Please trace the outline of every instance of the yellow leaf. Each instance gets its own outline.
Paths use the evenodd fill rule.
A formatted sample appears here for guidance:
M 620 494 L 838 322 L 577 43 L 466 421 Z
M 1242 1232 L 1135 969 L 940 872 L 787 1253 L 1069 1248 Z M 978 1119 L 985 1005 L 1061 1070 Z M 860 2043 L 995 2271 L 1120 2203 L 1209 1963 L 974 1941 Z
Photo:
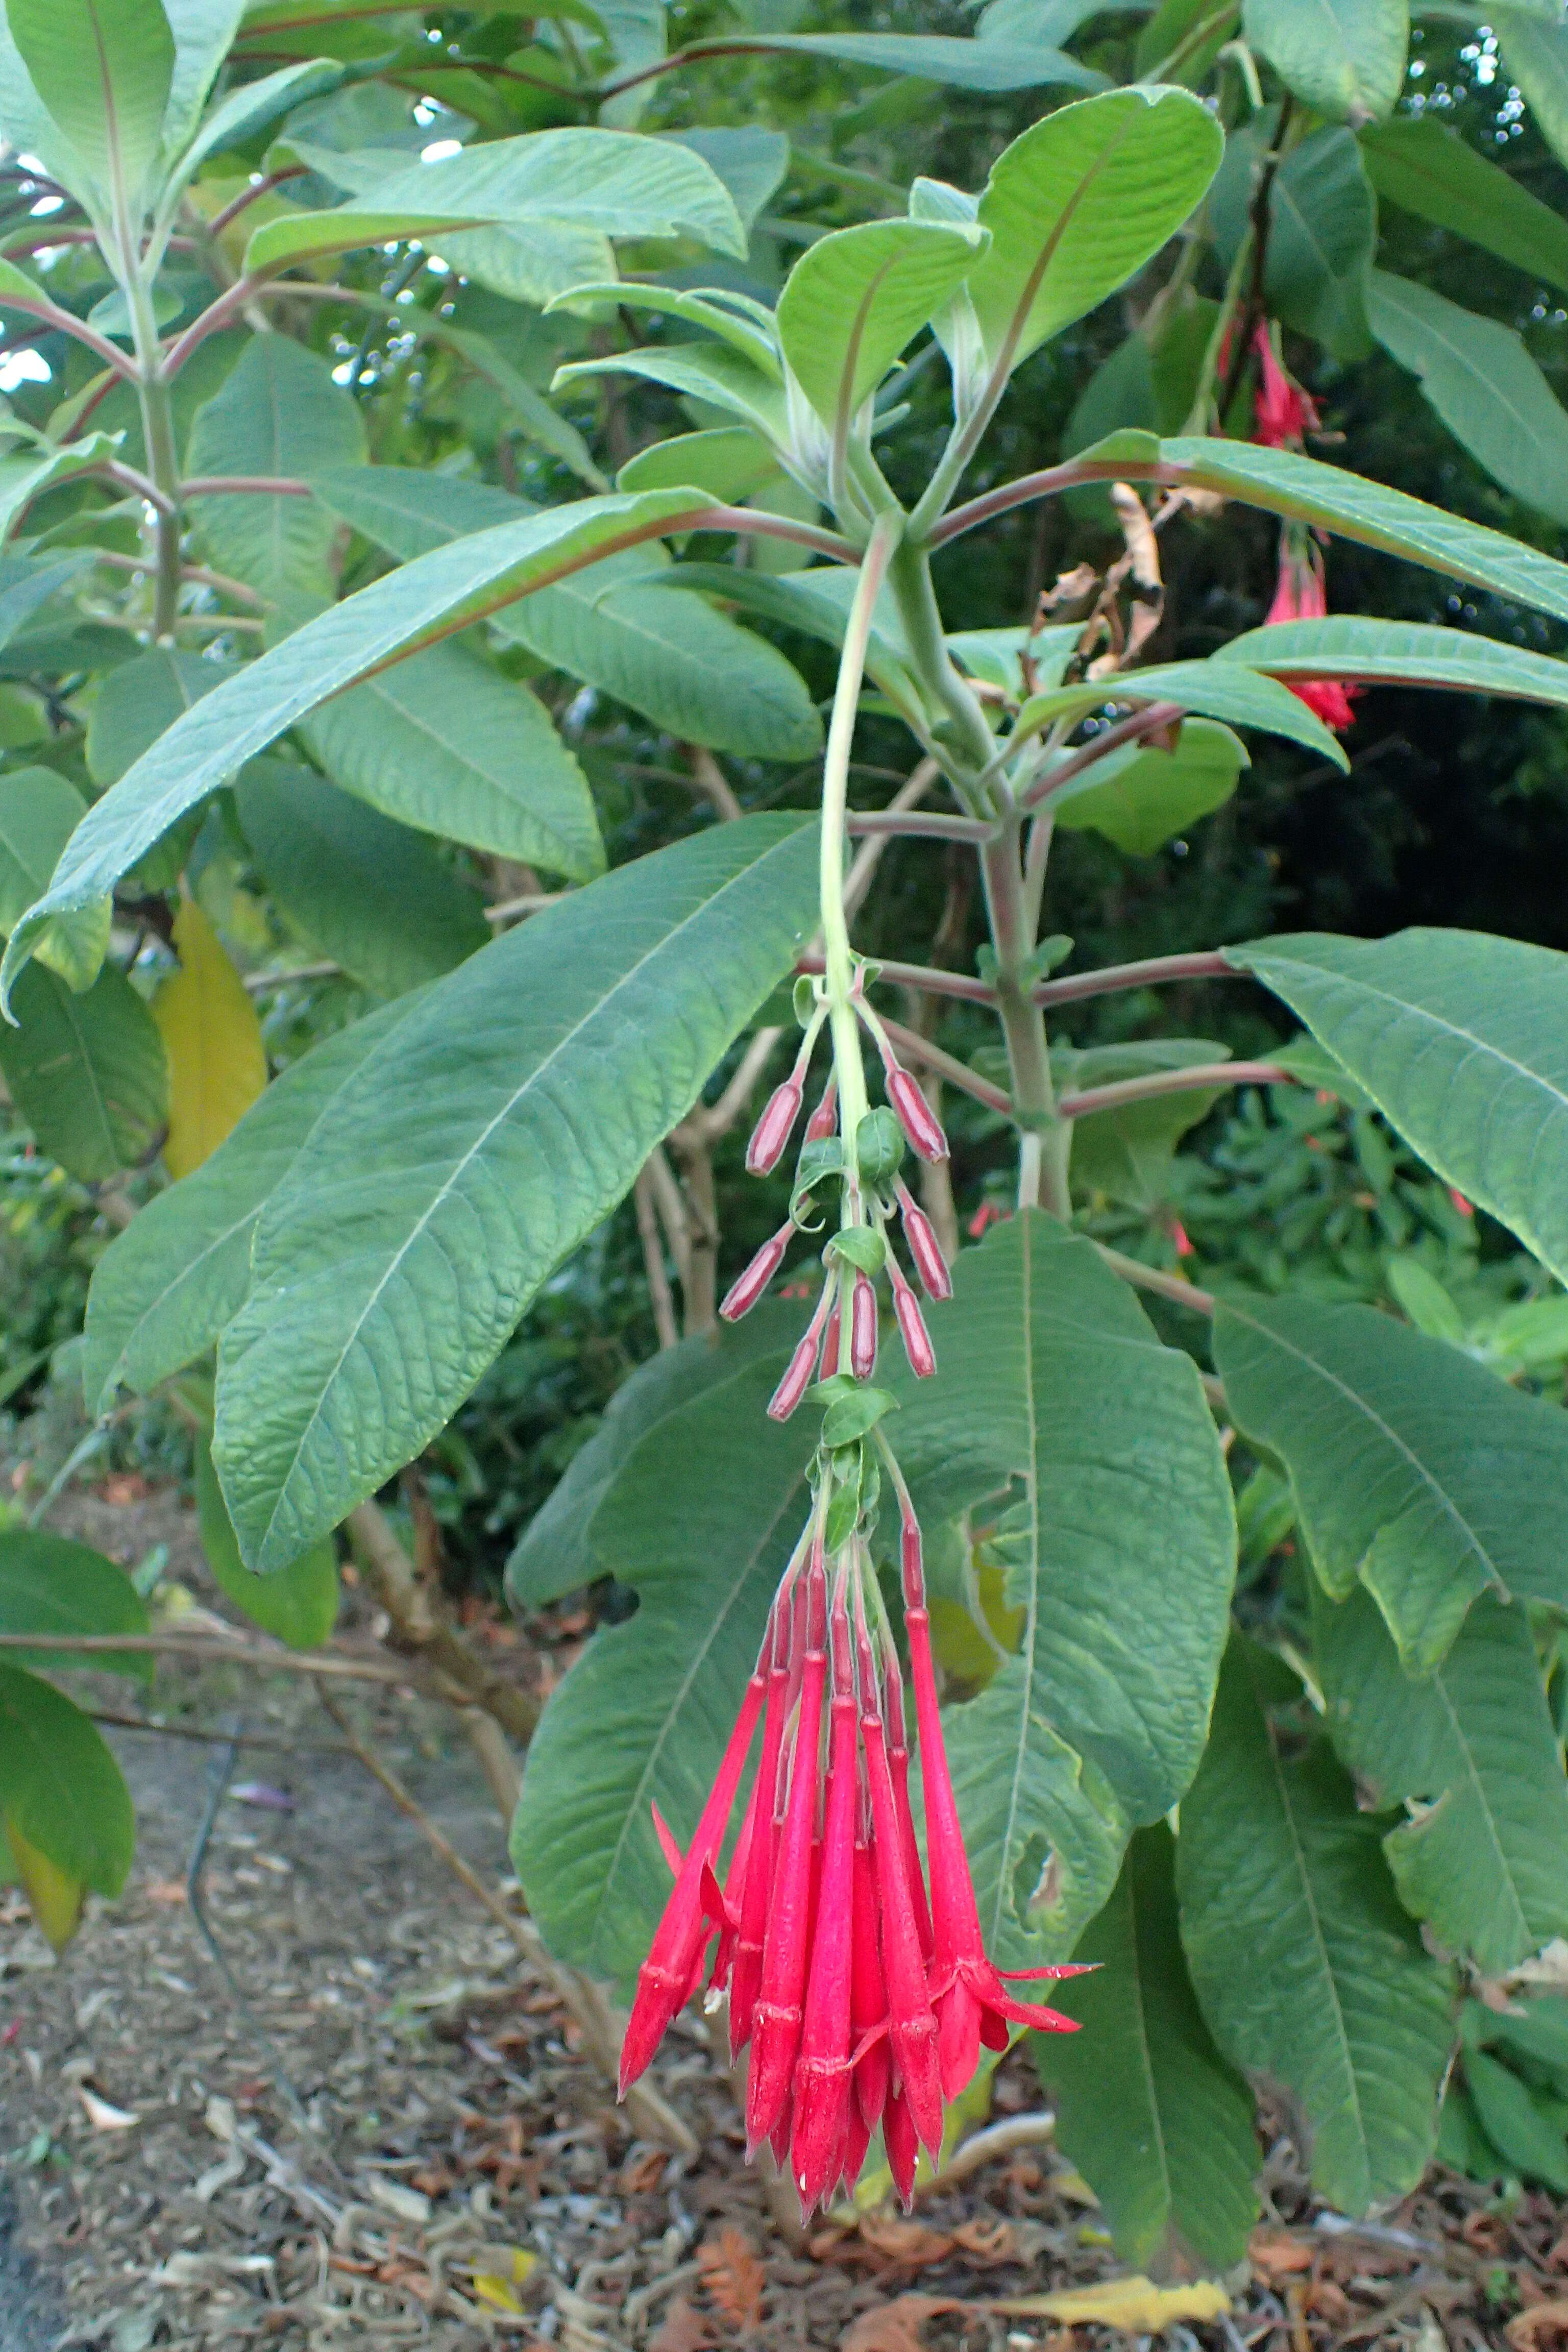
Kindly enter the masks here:
M 1157 2286 L 1146 2277 L 1140 2275 L 1049 2294 L 998 2301 L 990 2307 L 1010 2316 L 1044 2316 L 1069 2325 L 1099 2325 L 1137 2334 L 1153 2334 L 1177 2322 L 1210 2322 L 1230 2312 L 1231 2304 L 1224 2289 L 1215 2282 L 1202 2280 L 1168 2288 Z
M 6 1819 L 5 1841 L 37 1924 L 57 1954 L 63 1951 L 80 1926 L 85 1898 L 85 1885 L 68 1875 L 21 1834 L 12 1819 Z
M 186 899 L 174 919 L 174 940 L 181 968 L 160 986 L 151 1008 L 165 1045 L 170 1072 L 170 1126 L 163 1156 L 172 1176 L 182 1177 L 195 1170 L 217 1148 L 265 1087 L 268 1075 L 265 1048 L 256 1011 L 210 922 L 195 903 Z
M 471 2278 L 473 2292 L 479 2301 L 511 2315 L 521 2315 L 522 2305 L 508 2282 L 496 2273 L 475 2272 Z

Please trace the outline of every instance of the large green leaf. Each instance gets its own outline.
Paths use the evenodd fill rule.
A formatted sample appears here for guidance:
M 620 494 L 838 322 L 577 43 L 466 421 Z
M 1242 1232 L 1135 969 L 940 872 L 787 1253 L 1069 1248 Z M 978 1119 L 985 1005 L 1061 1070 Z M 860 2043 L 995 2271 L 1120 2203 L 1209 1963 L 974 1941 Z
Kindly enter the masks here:
M 409 996 L 328 1037 L 273 1082 L 214 1154 L 190 1175 L 149 1201 L 100 1259 L 89 1293 L 83 1371 L 84 1391 L 90 1412 L 108 1411 L 120 1384 L 143 1394 L 205 1352 L 243 1302 L 249 1286 L 251 1242 L 260 1207 L 287 1171 L 318 1117 L 380 1040 L 406 1015 L 417 1000 Z
M 624 1466 L 651 1432 L 663 1430 L 667 1445 L 693 1401 L 745 1375 L 760 1355 L 786 1361 L 800 1334 L 801 1317 L 793 1303 L 765 1300 L 739 1325 L 695 1336 L 660 1352 L 638 1368 L 616 1392 L 598 1430 L 577 1453 L 544 1505 L 529 1522 L 506 1564 L 506 1594 L 514 1611 L 535 1610 L 607 1572 L 620 1572 L 614 1559 L 603 1555 L 597 1531 L 598 1514 Z
M 1278 623 L 1243 634 L 1226 644 L 1221 655 L 1280 677 L 1333 677 L 1505 696 L 1568 708 L 1568 663 L 1465 630 L 1361 615 L 1333 615 L 1325 619 Z
M 236 674 L 233 664 L 166 646 L 153 646 L 115 668 L 97 688 L 89 717 L 84 751 L 89 776 L 100 787 L 113 784 L 182 716 Z
M 1226 950 L 1228 961 L 1253 974 L 1286 1002 L 1428 1163 L 1447 1181 L 1512 1229 L 1560 1277 L 1568 1281 L 1568 956 L 1531 945 L 1466 931 L 1413 929 L 1375 942 L 1303 933 Z
M 639 532 L 655 537 L 663 525 L 702 506 L 675 491 L 584 499 L 440 547 L 317 616 L 179 719 L 90 812 L 65 853 L 49 890 L 12 935 L 0 981 L 6 994 L 47 916 L 81 907 L 108 895 L 120 877 L 182 815 L 321 701 L 373 671 L 584 566 Z
M 778 301 L 777 319 L 780 346 L 808 399 L 829 429 L 847 430 L 847 425 L 912 338 L 946 304 L 973 267 L 987 238 L 978 227 L 913 220 L 885 220 L 860 224 L 819 238 L 796 263 Z
M 378 996 L 395 997 L 443 975 L 487 943 L 490 936 L 478 897 L 441 859 L 427 838 L 326 784 L 309 769 L 268 758 L 248 764 L 235 790 L 239 820 L 282 916 L 318 952 L 331 958 Z
M 343 67 L 333 59 L 319 58 L 299 60 L 273 73 L 228 90 L 210 112 L 168 176 L 160 207 L 162 216 L 171 217 L 174 201 L 209 155 L 245 143 L 279 113 L 333 87 L 342 78 Z M 181 69 L 178 60 L 166 131 L 166 144 L 174 134 L 180 99 Z M 184 12 L 190 0 L 175 0 L 176 15 Z
M 1536 279 L 1568 291 L 1568 223 L 1500 166 L 1486 160 L 1456 131 L 1426 115 L 1402 118 L 1364 129 L 1360 138 L 1366 170 L 1379 198 L 1460 236 Z
M 1176 1870 L 1183 1939 L 1197 1996 L 1220 2047 L 1237 2066 L 1280 2082 L 1299 2101 L 1312 2138 L 1312 2183 L 1331 2205 L 1354 2217 L 1415 2187 L 1435 2146 L 1438 2089 L 1450 2051 L 1449 1972 L 1424 1952 L 1416 1926 L 1401 1908 L 1379 1844 L 1388 1821 L 1359 1811 L 1353 1786 L 1321 1738 L 1286 1748 L 1270 1720 L 1270 1710 L 1300 1696 L 1295 1677 L 1269 1654 L 1237 1635 L 1222 1668 L 1209 1746 L 1182 1807 Z
M 1347 361 L 1363 359 L 1369 348 L 1362 285 L 1376 241 L 1376 207 L 1355 135 L 1342 127 L 1328 126 L 1314 132 L 1286 155 L 1274 174 L 1270 194 L 1265 291 L 1268 312 Z M 1247 231 L 1258 172 L 1278 130 L 1279 110 L 1269 109 L 1231 139 L 1211 197 L 1210 214 L 1221 256 L 1230 266 Z
M 1568 520 L 1568 417 L 1516 331 L 1475 314 L 1410 279 L 1373 269 L 1366 281 L 1366 312 L 1373 335 L 1398 362 L 1415 375 L 1429 404 L 1472 457 L 1514 496 L 1561 522 Z
M 1294 94 L 1321 114 L 1357 123 L 1391 114 L 1403 89 L 1409 37 L 1409 13 L 1406 0 L 1243 0 L 1242 25 L 1245 38 L 1268 59 Z
M 1556 1535 L 1560 1514 L 1568 1514 L 1568 1415 L 1510 1388 L 1463 1351 L 1360 1304 L 1230 1297 L 1221 1303 L 1215 1325 L 1215 1357 L 1238 1427 L 1286 1465 L 1311 1560 L 1326 1591 L 1342 1599 L 1363 1582 L 1386 1618 L 1407 1671 L 1428 1673 L 1443 1656 L 1479 1592 L 1568 1606 L 1568 1563 Z
M 126 1573 L 92 1548 L 50 1533 L 16 1528 L 0 1531 L 0 1631 L 7 1634 L 71 1635 L 145 1634 L 149 1628 L 148 1612 Z M 144 1680 L 150 1678 L 153 1664 L 149 1654 L 134 1653 L 98 1653 L 86 1662 L 80 1654 L 51 1652 L 44 1641 L 37 1651 L 7 1653 L 7 1663 L 45 1670 L 91 1664 L 94 1671 L 111 1671 Z
M 1157 478 L 1214 489 L 1221 496 L 1304 521 L 1493 591 L 1503 598 L 1568 619 L 1568 568 L 1526 544 L 1342 469 L 1292 451 L 1210 437 L 1163 440 L 1147 467 L 1131 455 L 1119 465 L 1128 478 Z
M 1568 33 L 1559 21 L 1543 21 L 1542 16 L 1527 5 L 1489 8 L 1487 14 L 1502 47 L 1504 68 L 1520 89 L 1546 142 L 1560 161 L 1568 160 Z
M 1215 1429 L 1191 1360 L 1162 1347 L 1132 1295 L 1104 1267 L 1091 1245 L 1036 1212 L 995 1228 L 980 1249 L 960 1254 L 952 1303 L 931 1315 L 940 1375 L 921 1386 L 890 1370 L 886 1379 L 903 1402 L 891 1433 L 923 1516 L 933 1528 L 966 1513 L 1006 1568 L 1006 1606 L 1025 1611 L 1020 1647 L 980 1696 L 948 1716 L 949 1751 L 988 1949 L 1003 1967 L 1064 1954 L 1110 1893 L 1131 1828 L 1158 1818 L 1180 1799 L 1201 1754 L 1236 1565 L 1235 1516 Z
M 5 0 L 10 29 L 38 98 L 105 197 L 134 205 L 159 150 L 174 66 L 174 41 L 161 0 Z
M 339 210 L 272 220 L 257 230 L 246 249 L 247 272 L 276 270 L 294 259 L 468 224 L 491 224 L 521 230 L 586 230 L 604 237 L 694 237 L 718 251 L 744 257 L 746 237 L 728 192 L 704 159 L 682 145 L 623 131 L 572 128 L 496 141 L 379 179 Z
M 774 647 L 693 600 L 672 598 L 666 591 L 683 583 L 662 544 L 650 541 L 494 616 L 498 632 L 543 660 L 635 709 L 680 739 L 750 757 L 807 760 L 821 746 L 821 719 L 800 676 Z M 375 467 L 332 475 L 317 487 L 332 511 L 405 561 L 531 509 L 497 488 L 453 482 L 412 469 Z
M 108 1896 L 118 1895 L 129 1871 L 134 1850 L 134 1817 L 129 1792 L 112 1755 L 90 1719 L 49 1684 L 9 1664 L 0 1662 L 0 1824 L 8 1823 L 62 1873 Z
M 76 994 L 53 971 L 34 965 L 19 981 L 12 1001 L 17 1026 L 0 1027 L 0 1066 L 16 1110 L 31 1129 L 39 1150 L 83 1181 L 100 1181 L 149 1157 L 155 1149 L 167 1118 L 168 1076 L 163 1040 L 145 1003 L 118 970 L 106 968 L 85 993 Z
M 1568 1930 L 1568 1788 L 1525 1612 L 1484 1595 L 1475 1602 L 1443 1662 L 1422 1681 L 1406 1674 L 1370 1596 L 1360 1592 L 1338 1607 L 1320 1597 L 1314 1606 L 1315 1653 L 1331 1738 L 1343 1761 L 1371 1790 L 1379 1805 L 1404 1802 L 1411 1817 L 1385 1837 L 1384 1849 L 1403 1901 L 1448 1950 L 1468 1954 L 1486 1976 L 1499 1976 Z
M 195 413 L 185 468 L 192 477 L 245 476 L 299 479 L 321 467 L 360 463 L 364 457 L 364 433 L 359 406 L 332 378 L 330 362 L 285 334 L 254 335 L 218 393 Z M 331 517 L 310 497 L 250 492 L 207 496 L 190 501 L 195 529 L 213 562 L 277 604 L 296 597 L 326 601 L 331 586 L 328 562 L 334 529 Z
M 931 34 L 905 35 L 866 33 L 775 34 L 747 31 L 739 38 L 747 51 L 795 53 L 989 94 L 1042 87 L 1101 89 L 1105 77 L 1057 48 L 1031 41 L 995 38 L 980 41 Z M 687 58 L 731 54 L 739 44 L 732 36 L 690 44 L 680 53 Z
M 1052 1989 L 1051 2004 L 1080 2023 L 1080 2033 L 1033 2036 L 1035 2063 L 1057 2108 L 1057 2141 L 1099 2197 L 1122 2260 L 1143 2268 L 1183 2262 L 1201 2270 L 1227 2270 L 1243 2258 L 1259 2205 L 1254 2181 L 1260 2162 L 1250 2091 L 1216 2049 L 1193 1992 L 1179 1935 L 1171 1831 L 1162 1822 L 1133 1834 L 1113 1895 L 1076 1946 L 1075 1958 L 1095 1965 L 1095 1973 Z
M 784 973 L 815 919 L 816 854 L 812 831 L 793 816 L 757 816 L 712 829 L 611 874 L 497 940 L 435 987 L 326 1108 L 258 1225 L 251 1295 L 221 1342 L 215 1457 L 247 1563 L 263 1572 L 297 1556 L 440 1429 L 498 1350 L 544 1277 L 625 1195 L 651 1147 L 688 1111 L 713 1065 Z
M 86 803 L 72 783 L 53 770 L 30 766 L 0 778 L 0 932 L 8 936 L 25 911 L 45 890 L 67 840 L 85 812 Z M 54 924 L 39 938 L 37 958 L 75 988 L 89 986 L 100 967 L 109 941 L 111 910 L 108 903 Z
M 294 1650 L 320 1647 L 330 1639 L 336 1621 L 340 1597 L 336 1555 L 331 1538 L 326 1538 L 268 1576 L 255 1575 L 242 1561 L 205 1439 L 197 1444 L 195 1459 L 195 1496 L 202 1547 L 212 1573 L 221 1591 L 247 1618 Z
M 692 562 L 675 564 L 666 577 L 669 586 L 727 601 L 836 648 L 842 646 L 858 573 L 847 567 L 833 564 L 813 565 L 783 578 L 749 567 Z M 866 660 L 866 674 L 893 703 L 918 715 L 921 706 L 921 694 L 909 666 L 910 657 L 891 591 L 883 588 L 874 612 Z
M 1074 719 L 1113 702 L 1167 702 L 1237 726 L 1258 729 L 1297 740 L 1346 768 L 1348 761 L 1336 738 L 1297 696 L 1252 672 L 1247 688 L 1238 692 L 1235 679 L 1242 666 L 1216 659 L 1171 662 L 1121 674 L 1112 678 L 1087 679 L 1030 697 L 1020 710 L 1014 733 L 1019 740 L 1042 731 L 1060 719 Z
M 806 1470 L 815 1435 L 802 1417 L 780 1426 L 764 1411 L 786 1358 L 785 1348 L 745 1354 L 730 1370 L 656 1419 L 627 1449 L 593 1509 L 591 1545 L 595 1574 L 610 1570 L 638 1591 L 639 1608 L 626 1623 L 602 1629 L 552 1698 L 530 1749 L 522 1798 L 512 1824 L 512 1856 L 532 1912 L 556 1953 L 629 1990 L 669 1887 L 650 1814 L 655 1802 L 682 1842 L 693 1828 L 754 1664 L 775 1584 L 811 1508 Z
M 174 59 L 163 129 L 165 152 L 177 152 L 192 133 L 234 40 L 245 10 L 246 0 L 163 0 L 174 43 Z
M 576 381 L 605 374 L 630 374 L 665 386 L 693 401 L 732 415 L 784 453 L 791 443 L 785 395 L 778 384 L 743 353 L 723 343 L 675 343 L 621 351 L 562 365 L 552 381 L 552 392 Z
M 524 684 L 510 682 L 466 645 L 447 642 L 430 648 L 335 698 L 302 723 L 300 732 L 316 760 L 338 785 L 399 822 L 583 882 L 604 869 L 605 853 L 587 780 L 542 705 Z
M 1009 367 L 1103 300 L 1156 253 L 1200 201 L 1222 158 L 1223 135 L 1204 104 L 1189 92 L 1173 87 L 1110 91 L 1057 110 L 1015 140 L 994 164 L 976 215 L 993 242 L 966 280 L 988 357 L 994 365 L 1005 350 Z
M 35 448 L 0 458 L 0 541 L 6 539 L 33 501 L 48 489 L 118 456 L 121 436 L 92 433 L 61 448 Z M 0 293 L 0 308 L 5 298 Z
M 1194 719 L 1184 725 L 1174 750 L 1167 751 L 1135 743 L 1122 747 L 1089 769 L 1052 803 L 1058 826 L 1066 829 L 1093 829 L 1130 854 L 1147 856 L 1233 796 L 1242 769 L 1250 763 L 1244 746 L 1226 726 Z

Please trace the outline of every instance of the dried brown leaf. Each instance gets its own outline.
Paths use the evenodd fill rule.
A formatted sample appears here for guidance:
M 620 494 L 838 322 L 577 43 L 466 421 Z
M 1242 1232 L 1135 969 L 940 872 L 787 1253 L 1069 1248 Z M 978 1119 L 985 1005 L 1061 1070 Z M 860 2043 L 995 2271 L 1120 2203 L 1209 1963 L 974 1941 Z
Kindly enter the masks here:
M 910 2293 L 862 2315 L 848 2327 L 842 2339 L 840 2352 L 928 2352 L 921 2328 L 928 2318 L 967 2308 L 960 2299 Z
M 724 2226 L 704 2242 L 697 2255 L 703 2285 L 725 2319 L 737 2328 L 752 2328 L 760 2324 L 767 2274 L 747 2233 L 732 2224 Z
M 1556 2299 L 1521 2312 L 1506 2326 L 1505 2336 L 1512 2352 L 1549 2352 L 1549 2348 L 1568 2341 L 1568 2299 Z
M 672 2301 L 663 2322 L 649 2341 L 648 2352 L 708 2352 L 717 2342 L 706 2319 L 686 2297 L 678 2295 Z

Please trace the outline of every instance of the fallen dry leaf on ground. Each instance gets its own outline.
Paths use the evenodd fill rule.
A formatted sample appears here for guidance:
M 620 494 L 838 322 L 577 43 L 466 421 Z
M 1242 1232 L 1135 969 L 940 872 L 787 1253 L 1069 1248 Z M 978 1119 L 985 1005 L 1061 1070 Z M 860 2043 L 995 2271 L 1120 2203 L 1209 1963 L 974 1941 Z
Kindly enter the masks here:
M 1248 2256 L 1255 2269 L 1270 2282 L 1279 2277 L 1310 2270 L 1314 2257 L 1314 2248 L 1286 2233 L 1258 2229 L 1253 2232 L 1248 2244 Z
M 740 2329 L 759 2326 L 767 2275 L 749 2235 L 734 2225 L 725 2225 L 705 2242 L 697 2253 L 703 2285 L 725 2319 Z
M 1049 2317 L 1070 2323 L 1096 2324 L 1138 2334 L 1154 2333 L 1177 2322 L 1208 2322 L 1230 2313 L 1230 2299 L 1219 2284 L 1206 2280 L 1164 2289 L 1141 2275 L 1050 2294 L 996 2301 L 987 2307 L 1008 2315 Z
M 1514 2352 L 1545 2352 L 1557 2337 L 1568 2338 L 1568 2298 L 1539 2304 L 1515 2316 L 1508 2325 L 1505 2331 L 1508 2343 Z
M 684 2296 L 676 2296 L 659 2327 L 649 2340 L 648 2352 L 710 2352 L 716 2342 L 707 2321 Z
M 925 2319 L 965 2308 L 958 2299 L 910 2293 L 860 2315 L 850 2326 L 842 2338 L 841 2352 L 928 2352 L 920 2329 Z

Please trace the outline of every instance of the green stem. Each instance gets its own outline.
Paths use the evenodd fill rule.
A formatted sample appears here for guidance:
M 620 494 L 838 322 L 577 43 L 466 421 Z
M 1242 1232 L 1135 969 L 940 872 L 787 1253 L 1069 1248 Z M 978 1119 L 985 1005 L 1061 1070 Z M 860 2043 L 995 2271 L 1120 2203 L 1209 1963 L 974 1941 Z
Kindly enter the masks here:
M 932 739 L 955 789 L 974 814 L 984 812 L 973 781 L 992 761 L 996 748 L 982 708 L 949 655 L 926 552 L 905 539 L 892 556 L 889 575 L 916 677 L 933 718 Z
M 1031 999 L 1029 961 L 1035 942 L 1029 918 L 1016 822 L 982 853 L 984 883 L 997 963 L 996 993 L 1011 1072 L 1014 1114 L 1024 1134 L 1020 1156 L 1019 1206 L 1043 1205 L 1065 1223 L 1071 1219 L 1068 1173 L 1070 1129 L 1058 1117 L 1050 1071 L 1044 1013 Z
M 149 283 L 138 256 L 128 249 L 126 290 L 136 363 L 136 382 L 149 474 L 167 503 L 155 513 L 156 556 L 154 635 L 160 641 L 172 637 L 177 615 L 181 579 L 181 485 L 170 388 L 163 372 L 161 347 Z
M 824 764 L 820 860 L 820 901 L 825 955 L 826 991 L 840 1103 L 841 1133 L 850 1149 L 868 1107 L 858 1023 L 853 1005 L 854 968 L 844 902 L 847 795 L 853 737 L 874 607 L 903 527 L 901 514 L 879 517 L 862 560 L 858 585 L 848 616 Z

